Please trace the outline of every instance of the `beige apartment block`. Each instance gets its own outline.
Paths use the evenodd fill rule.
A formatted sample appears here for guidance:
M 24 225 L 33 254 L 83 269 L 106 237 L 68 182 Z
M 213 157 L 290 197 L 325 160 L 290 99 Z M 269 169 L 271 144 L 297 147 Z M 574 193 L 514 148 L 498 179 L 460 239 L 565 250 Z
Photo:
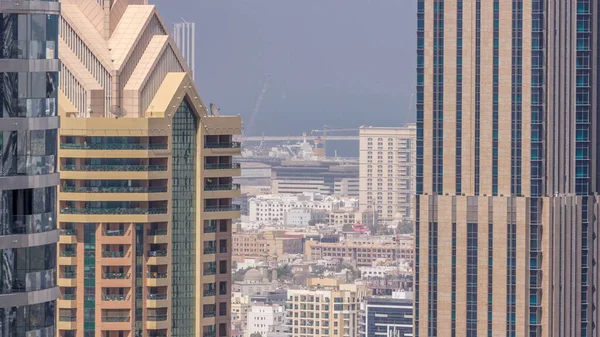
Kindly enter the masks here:
M 303 238 L 299 236 L 287 236 L 284 231 L 265 231 L 252 233 L 237 232 L 233 233 L 232 238 L 233 245 L 232 246 L 233 253 L 232 258 L 234 262 L 243 262 L 247 259 L 255 259 L 259 261 L 267 262 L 272 260 L 274 256 L 283 256 L 287 254 L 299 254 L 303 253 Z
M 59 154 L 60 180 L 58 221 L 61 233 L 58 251 L 60 297 L 57 303 L 58 337 L 105 337 L 230 336 L 231 240 L 232 220 L 240 217 L 239 208 L 232 204 L 232 199 L 240 196 L 239 186 L 232 183 L 233 177 L 240 175 L 240 168 L 231 160 L 240 153 L 240 144 L 232 141 L 233 135 L 241 134 L 241 117 L 214 116 L 208 112 L 191 78 L 188 68 L 155 7 L 140 0 L 63 0 L 60 27 L 59 51 L 62 62 L 59 97 L 61 121 Z
M 304 249 L 306 257 L 310 260 L 317 260 L 327 258 L 334 258 L 352 261 L 357 266 L 372 266 L 375 261 L 392 261 L 405 260 L 408 262 L 412 262 L 414 255 L 412 239 L 401 239 L 396 242 L 389 240 L 380 240 L 374 239 L 372 240 L 353 240 L 341 242 L 320 242 L 312 240 L 306 240 Z
M 380 221 L 398 221 L 411 219 L 411 198 L 415 192 L 416 136 L 416 124 L 410 124 L 403 127 L 378 127 L 362 126 L 359 130 L 359 185 L 360 211 L 367 211 L 375 210 Z
M 288 298 L 286 305 L 287 332 L 290 337 L 312 336 L 319 337 L 329 337 L 358 336 L 358 330 L 359 321 L 358 316 L 360 304 L 368 292 L 365 284 L 345 284 L 336 279 L 311 278 L 307 280 L 308 289 L 292 289 L 288 291 Z

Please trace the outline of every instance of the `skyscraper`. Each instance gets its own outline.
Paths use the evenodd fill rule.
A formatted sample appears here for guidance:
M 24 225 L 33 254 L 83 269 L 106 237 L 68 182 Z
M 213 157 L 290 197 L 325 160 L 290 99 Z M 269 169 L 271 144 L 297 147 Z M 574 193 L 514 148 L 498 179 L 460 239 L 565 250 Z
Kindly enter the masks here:
M 195 23 L 191 22 L 183 21 L 185 22 L 176 23 L 174 24 L 173 37 L 182 54 L 184 58 L 187 62 L 189 67 L 192 74 L 192 81 L 195 77 Z
M 60 337 L 160 337 L 165 336 L 202 337 L 230 336 L 231 238 L 232 219 L 239 217 L 239 207 L 232 204 L 232 198 L 240 196 L 239 187 L 232 183 L 232 177 L 241 174 L 238 166 L 231 159 L 240 153 L 240 144 L 232 140 L 233 135 L 242 133 L 240 116 L 215 116 L 208 112 L 191 78 L 188 67 L 155 7 L 140 0 L 118 0 L 106 1 L 86 0 L 66 1 L 62 3 L 60 49 L 62 68 L 59 94 L 59 112 L 61 116 L 59 159 L 61 175 L 59 197 L 59 225 L 62 233 L 58 249 L 60 298 L 58 302 L 58 333 Z
M 552 0 L 418 0 L 417 129 L 417 183 L 415 238 L 416 242 L 415 281 L 415 336 L 598 336 L 598 253 L 598 222 L 600 182 L 597 178 L 600 172 L 598 90 L 598 2 L 591 0 L 564 1 Z
M 60 12 L 60 3 L 53 1 L 2 1 L 0 8 L 0 230 L 0 336 L 32 336 L 49 337 L 55 334 L 55 308 L 58 291 L 56 279 L 56 245 L 59 236 L 56 220 L 56 187 L 59 181 L 59 175 L 56 168 L 57 156 L 57 130 L 59 126 L 59 118 L 57 114 L 57 101 L 59 63 L 57 54 L 58 24 Z

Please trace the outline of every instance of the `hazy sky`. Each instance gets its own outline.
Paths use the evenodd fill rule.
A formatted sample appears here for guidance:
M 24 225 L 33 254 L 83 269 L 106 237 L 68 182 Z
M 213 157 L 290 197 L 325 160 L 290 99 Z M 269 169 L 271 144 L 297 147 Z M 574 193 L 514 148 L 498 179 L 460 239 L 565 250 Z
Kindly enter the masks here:
M 216 103 L 224 114 L 241 114 L 247 124 L 267 73 L 271 73 L 271 80 L 253 130 L 246 130 L 246 134 L 266 134 L 275 135 L 298 134 L 327 124 L 331 128 L 350 128 L 362 125 L 391 126 L 414 120 L 414 108 L 409 111 L 411 96 L 415 89 L 416 0 L 149 0 L 157 5 L 166 23 L 172 28 L 172 24 L 183 19 L 196 22 L 196 81 L 205 104 Z

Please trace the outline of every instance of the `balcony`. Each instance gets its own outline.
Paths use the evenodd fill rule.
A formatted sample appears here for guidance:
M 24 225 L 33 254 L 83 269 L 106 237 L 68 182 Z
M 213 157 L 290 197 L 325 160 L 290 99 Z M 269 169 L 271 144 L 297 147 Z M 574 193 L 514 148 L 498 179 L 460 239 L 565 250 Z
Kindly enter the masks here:
M 210 267 L 204 268 L 204 270 L 203 275 L 206 276 L 216 275 L 216 266 L 212 267 Z
M 62 192 L 71 193 L 163 193 L 167 192 L 167 187 L 82 187 L 66 186 L 62 186 Z
M 147 321 L 157 322 L 162 321 L 166 321 L 167 319 L 167 315 L 148 315 L 147 317 Z
M 169 328 L 167 320 L 167 315 L 165 314 L 161 314 L 157 315 L 150 315 L 146 316 L 146 328 L 152 330 L 165 329 Z
M 76 315 L 60 315 L 59 317 L 59 321 L 62 322 L 76 322 Z
M 204 187 L 204 191 L 227 191 L 240 190 L 241 186 L 240 184 L 221 184 L 217 185 L 205 185 Z
M 206 254 L 216 254 L 216 247 L 206 247 L 208 248 L 204 248 L 203 253 Z
M 118 294 L 103 294 L 102 299 L 105 301 L 125 301 L 127 300 L 127 296 L 126 295 Z
M 167 294 L 155 294 L 149 293 L 147 297 L 147 299 L 152 300 L 166 300 L 167 298 Z
M 205 206 L 205 212 L 225 212 L 236 211 L 240 211 L 241 208 L 240 205 L 226 205 L 222 206 Z
M 96 172 L 147 172 L 166 171 L 168 166 L 162 165 L 81 165 L 77 168 L 76 165 L 63 165 L 61 168 L 62 171 L 73 171 Z
M 203 291 L 203 296 L 207 297 L 212 296 L 216 296 L 216 289 L 208 289 Z
M 111 272 L 109 273 L 103 273 L 103 279 L 112 280 L 125 279 L 129 279 L 129 275 L 125 273 L 119 273 Z
M 165 250 L 155 250 L 151 251 L 148 251 L 148 256 L 151 257 L 166 257 L 167 255 L 167 251 Z
M 63 294 L 61 298 L 63 300 L 68 301 L 72 301 L 76 300 L 76 294 Z
M 102 321 L 105 322 L 128 322 L 130 321 L 130 317 L 128 316 L 102 316 Z
M 147 251 L 147 258 L 148 256 L 147 264 L 150 265 L 165 265 L 170 263 L 168 255 L 166 250 L 154 250 L 150 251 Z
M 167 208 L 61 208 L 61 214 L 72 214 L 95 215 L 125 215 L 129 214 L 136 215 L 143 214 L 141 215 L 156 214 L 167 214 Z
M 60 146 L 61 149 L 70 150 L 166 150 L 169 146 L 166 144 L 144 144 L 122 143 L 61 143 Z
M 77 234 L 77 230 L 75 229 L 60 229 L 60 235 L 69 236 L 76 236 Z
M 209 318 L 216 317 L 216 311 L 212 311 L 210 312 L 204 312 L 203 314 L 203 318 Z
M 60 251 L 60 257 L 75 257 L 77 256 L 76 251 L 70 250 L 62 250 L 64 251 Z
M 167 235 L 167 229 L 150 229 L 147 231 L 147 235 L 150 236 L 163 236 Z
M 102 257 L 109 258 L 124 258 L 126 253 L 123 251 L 103 251 L 102 253 Z
M 167 273 L 148 272 L 147 274 L 146 285 L 150 287 L 154 287 L 167 286 L 169 285 L 169 280 L 167 277 Z
M 203 337 L 216 337 L 216 331 L 211 331 L 213 332 L 205 332 L 203 333 Z
M 215 142 L 211 143 L 206 143 L 204 144 L 204 148 L 209 149 L 237 149 L 241 148 L 241 143 L 239 142 L 219 142 L 213 143 Z
M 125 230 L 121 229 L 110 229 L 103 231 L 103 235 L 106 236 L 116 236 L 120 237 L 121 236 L 125 236 Z
M 203 232 L 206 233 L 216 233 L 216 230 L 217 228 L 215 224 L 208 224 L 210 225 L 205 225 L 203 228 Z
M 214 164 L 206 163 L 205 165 L 205 169 L 208 170 L 221 170 L 236 169 L 240 169 L 241 167 L 240 163 L 232 163 L 218 164 Z

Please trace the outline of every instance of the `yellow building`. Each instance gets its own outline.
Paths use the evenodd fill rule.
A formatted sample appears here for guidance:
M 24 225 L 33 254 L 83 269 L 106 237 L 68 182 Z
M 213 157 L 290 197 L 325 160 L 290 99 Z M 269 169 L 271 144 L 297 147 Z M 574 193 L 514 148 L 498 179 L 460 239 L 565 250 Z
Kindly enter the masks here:
M 286 254 L 299 254 L 303 253 L 304 247 L 303 238 L 299 235 L 286 235 L 284 231 L 269 231 L 250 233 L 237 232 L 232 234 L 233 248 L 233 254 L 232 259 L 236 262 L 243 262 L 247 259 L 254 259 L 267 262 L 273 259 L 274 255 L 280 257 Z
M 322 242 L 306 239 L 304 253 L 309 260 L 317 260 L 325 258 L 335 258 L 352 260 L 356 266 L 372 266 L 374 261 L 381 260 L 391 261 L 404 260 L 412 262 L 414 256 L 413 243 L 411 239 L 401 239 L 396 241 L 372 239 L 363 240 L 352 240 L 341 242 Z
M 239 196 L 239 186 L 232 184 L 232 177 L 240 174 L 239 166 L 233 164 L 232 157 L 240 154 L 240 144 L 232 141 L 233 135 L 241 133 L 241 117 L 221 117 L 208 113 L 191 78 L 186 64 L 154 6 L 147 5 L 144 0 L 63 0 L 59 47 L 62 64 L 59 97 L 59 112 L 62 117 L 59 155 L 61 178 L 59 197 L 59 224 L 61 231 L 58 253 L 60 297 L 58 301 L 58 336 L 132 337 L 137 336 L 230 336 L 231 220 L 239 217 L 239 208 L 232 204 L 232 198 Z
M 288 290 L 288 299 L 286 305 L 287 331 L 290 337 L 310 336 L 327 337 L 358 336 L 358 313 L 360 304 L 367 293 L 366 287 L 361 284 L 344 284 L 336 279 L 320 279 L 312 278 L 307 281 L 308 289 L 298 289 Z

